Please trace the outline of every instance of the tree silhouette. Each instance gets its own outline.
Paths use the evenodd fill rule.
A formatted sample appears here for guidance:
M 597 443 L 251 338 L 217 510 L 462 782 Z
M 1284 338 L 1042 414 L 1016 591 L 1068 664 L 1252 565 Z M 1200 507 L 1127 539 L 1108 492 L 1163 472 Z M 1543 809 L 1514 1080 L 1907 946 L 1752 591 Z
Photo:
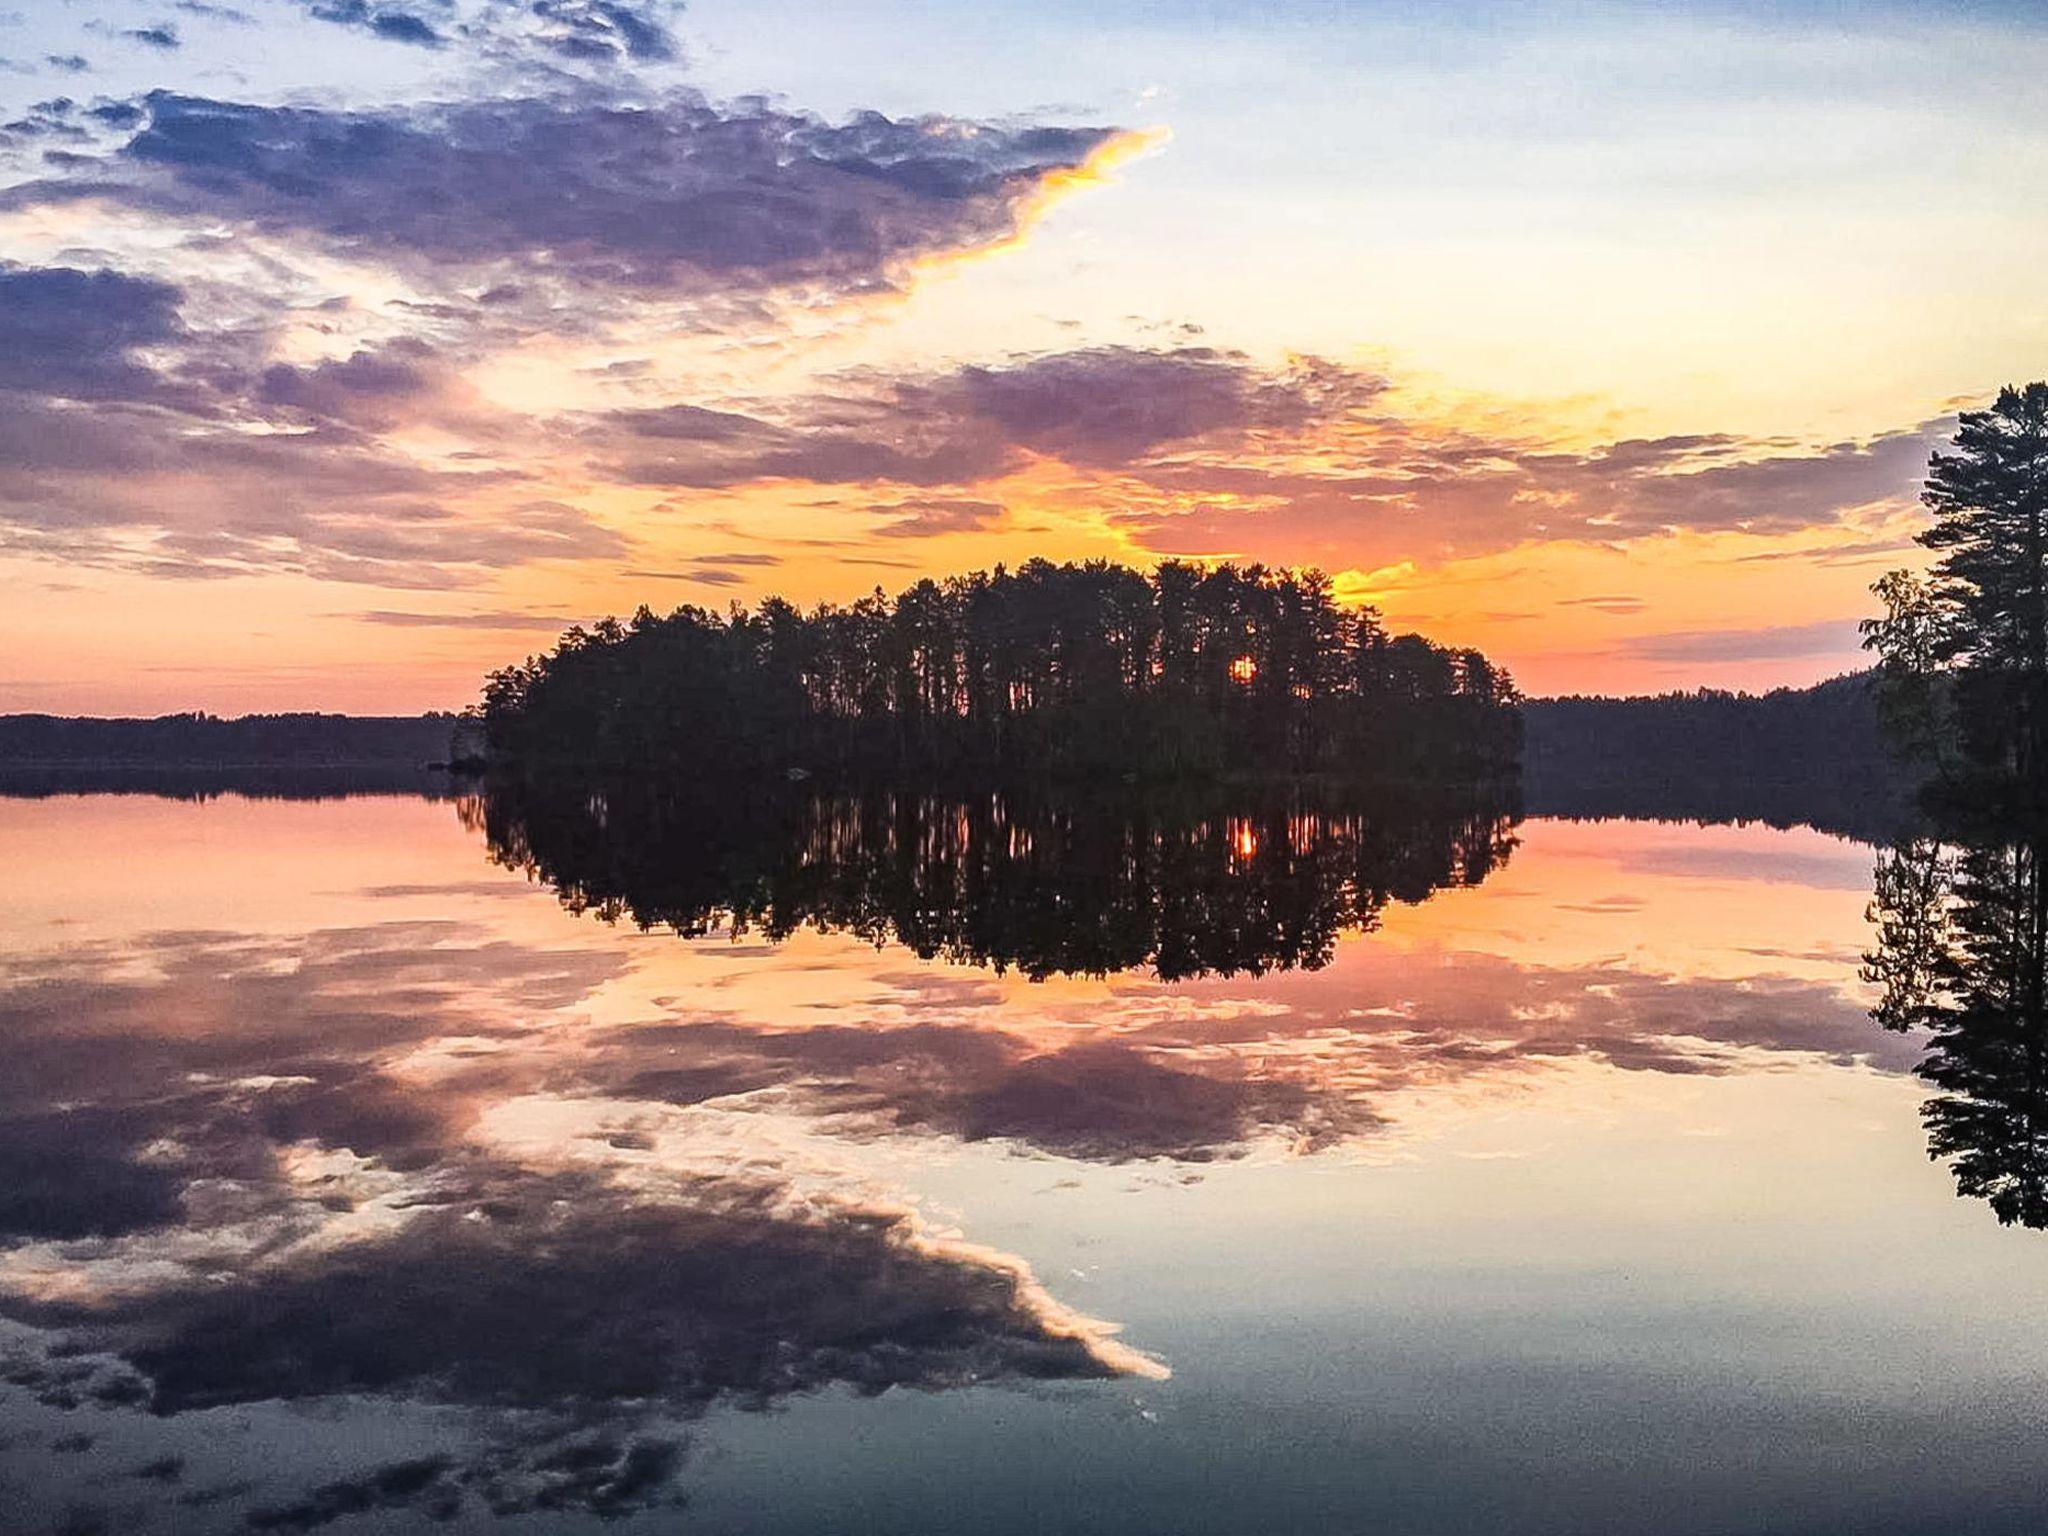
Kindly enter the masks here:
M 1866 959 L 1863 975 L 1882 989 L 1872 1015 L 1888 1029 L 1928 1029 L 1931 1041 L 1918 1073 L 1939 1091 L 1924 1107 L 1931 1156 L 1949 1158 L 1960 1193 L 1985 1199 L 2002 1223 L 2048 1227 L 2048 963 L 2048 883 L 2043 870 L 2043 840 L 2036 831 L 2029 835 L 1984 836 L 1954 852 L 1929 838 L 1902 845 L 1880 860 L 1872 912 L 1880 930 L 1877 948 Z
M 1872 590 L 1887 604 L 1885 617 L 1865 623 L 1866 644 L 1879 653 L 1889 696 L 1889 712 L 1905 746 L 1918 748 L 1952 733 L 1967 765 L 1967 793 L 2019 799 L 2039 813 L 2048 769 L 2048 382 L 2003 389 L 1990 409 L 1962 413 L 1951 452 L 1933 454 L 1923 499 L 1935 520 L 1917 539 L 1942 556 L 1925 582 L 1904 571 L 1889 573 Z
M 850 605 L 802 612 L 779 598 L 721 615 L 696 606 L 570 629 L 551 653 L 490 675 L 481 720 L 492 761 L 515 770 L 651 771 L 715 778 L 775 772 L 1041 774 L 1158 779 L 1269 774 L 1469 780 L 1512 770 L 1520 745 L 1519 697 L 1509 676 L 1477 652 L 1448 650 L 1412 634 L 1389 639 L 1373 611 L 1343 608 L 1321 573 L 1167 563 L 1151 576 L 1105 562 L 1059 565 L 1036 559 L 1019 568 L 919 582 L 889 601 L 879 591 Z
M 1935 834 L 1901 846 L 1880 861 L 1872 910 L 1879 938 L 1862 974 L 1881 988 L 1873 1016 L 1888 1029 L 1925 1028 L 1931 1040 L 1919 1073 L 1939 1090 L 1925 1108 L 1931 1155 L 1949 1158 L 1961 1192 L 1986 1199 L 2002 1222 L 2048 1227 L 2048 883 L 2042 865 L 2048 815 L 2048 548 L 2048 383 L 2002 390 L 1992 408 L 1962 414 L 1951 453 L 1934 454 L 1923 500 L 1936 519 L 1919 541 L 1943 555 L 1926 581 L 1897 571 L 1876 584 L 1887 614 L 1864 625 L 1868 643 L 1881 654 L 1894 731 L 1901 744 L 1929 758 L 1937 777 L 1925 799 Z
M 551 884 L 569 909 L 685 934 L 757 932 L 774 941 L 806 927 L 901 943 L 922 956 L 1017 970 L 1032 978 L 1149 968 L 1164 979 L 1317 967 L 1327 962 L 1342 931 L 1372 927 L 1390 900 L 1419 901 L 1438 888 L 1479 883 L 1511 853 L 1514 803 L 1485 794 L 1363 799 L 1298 793 L 1125 793 L 1076 797 L 997 793 L 960 796 L 871 788 L 858 793 L 711 793 L 632 777 L 608 782 L 500 780 L 460 803 L 466 821 L 484 830 L 493 859 Z

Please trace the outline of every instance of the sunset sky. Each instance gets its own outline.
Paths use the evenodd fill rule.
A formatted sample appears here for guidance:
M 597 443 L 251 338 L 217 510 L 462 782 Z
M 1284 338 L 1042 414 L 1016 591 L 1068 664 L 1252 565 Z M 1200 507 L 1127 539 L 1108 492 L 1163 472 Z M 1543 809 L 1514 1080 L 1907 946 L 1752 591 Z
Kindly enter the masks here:
M 1531 693 L 1805 683 L 1852 667 L 1870 580 L 1914 558 L 1917 483 L 1958 408 L 2048 370 L 2048 12 L 2029 4 L 1444 5 L 1222 0 L 837 0 L 150 0 L 14 0 L 0 30 L 0 711 L 413 710 L 469 703 L 484 672 L 601 613 L 783 595 L 808 603 L 1040 554 L 1149 564 L 1170 555 L 1318 566 L 1397 625 L 1496 655 Z

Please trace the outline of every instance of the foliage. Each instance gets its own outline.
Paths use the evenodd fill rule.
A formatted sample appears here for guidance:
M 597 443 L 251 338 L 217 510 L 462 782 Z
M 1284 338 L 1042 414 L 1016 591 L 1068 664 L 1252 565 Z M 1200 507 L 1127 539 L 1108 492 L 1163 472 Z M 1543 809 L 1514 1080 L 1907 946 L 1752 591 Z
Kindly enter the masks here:
M 869 786 L 853 793 L 761 786 L 708 793 L 634 776 L 610 780 L 494 780 L 461 803 L 466 821 L 484 831 L 494 860 L 550 884 L 569 909 L 695 936 L 718 931 L 779 940 L 804 927 L 902 943 L 921 956 L 1016 970 L 1035 980 L 1058 974 L 1106 975 L 1144 965 L 1164 979 L 1324 966 L 1343 931 L 1373 927 L 1390 901 L 1418 902 L 1439 888 L 1479 884 L 1512 853 L 1514 801 L 1483 791 L 1366 796 L 1269 785 L 1261 793 L 1205 787 L 1052 793 L 935 794 Z
M 1919 541 L 1943 555 L 1925 581 L 1897 571 L 1876 584 L 1886 615 L 1864 625 L 1868 644 L 1880 654 L 1894 736 L 1930 762 L 1936 777 L 1925 800 L 1939 833 L 1894 848 L 1879 864 L 1871 913 L 1879 937 L 1862 975 L 1881 989 L 1872 1015 L 1888 1029 L 1926 1029 L 1931 1040 L 1919 1073 L 1938 1089 L 1925 1108 L 1931 1155 L 1948 1158 L 1961 1192 L 1985 1199 L 2002 1222 L 2048 1227 L 2048 880 L 2042 860 L 2048 837 L 2048 543 L 2048 383 L 2003 390 L 1991 409 L 1962 414 L 1951 453 L 1934 455 L 1923 500 L 1935 517 Z
M 1926 1029 L 1931 1039 L 1919 1074 L 1938 1090 L 1924 1108 L 1930 1155 L 1949 1159 L 1961 1193 L 1985 1199 L 2001 1222 L 2048 1227 L 2048 889 L 2040 830 L 1978 825 L 1954 849 L 1928 838 L 1901 844 L 1880 861 L 1871 915 L 1878 928 L 1878 946 L 1866 959 L 1862 976 L 1882 989 L 1872 1017 L 1889 1029 Z
M 1707 821 L 1761 821 L 1777 825 L 1807 824 L 1873 841 L 1887 841 L 1910 816 L 1915 774 L 1887 751 L 1872 674 L 1859 672 L 1803 689 L 1777 689 L 1761 695 L 1705 690 L 1629 698 L 1569 697 L 1528 701 L 1525 706 L 1524 790 L 1531 815 L 1596 817 L 1620 815 Z
M 1176 778 L 1269 773 L 1472 778 L 1512 768 L 1519 745 L 1518 696 L 1509 677 L 1476 651 L 1445 649 L 1414 635 L 1389 636 L 1374 613 L 1340 607 L 1322 574 L 1165 563 L 1151 576 L 1105 562 L 1059 565 L 1036 559 L 1017 569 L 921 581 L 889 601 L 879 590 L 854 604 L 803 611 L 778 598 L 722 615 L 695 606 L 570 629 L 551 653 L 491 674 L 482 710 L 486 749 L 497 764 L 725 775 L 797 769 L 833 773 L 898 771 Z
M 1918 541 L 1942 555 L 1927 580 L 1893 571 L 1872 588 L 1886 606 L 1885 617 L 1865 623 L 1866 644 L 1878 652 L 1887 689 L 1887 715 L 1903 747 L 1925 755 L 1952 736 L 1962 763 L 1939 762 L 1944 778 L 1970 796 L 2016 799 L 2040 811 L 2048 767 L 2048 382 L 2003 389 L 1990 409 L 1962 413 L 1951 453 L 1935 453 L 1922 500 L 1935 517 Z

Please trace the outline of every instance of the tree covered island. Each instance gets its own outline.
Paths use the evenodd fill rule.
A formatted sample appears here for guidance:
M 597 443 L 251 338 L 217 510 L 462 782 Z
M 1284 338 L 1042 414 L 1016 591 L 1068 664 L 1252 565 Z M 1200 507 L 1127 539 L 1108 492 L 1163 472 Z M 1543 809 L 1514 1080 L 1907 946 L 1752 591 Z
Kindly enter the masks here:
M 919 582 L 898 594 L 803 610 L 779 598 L 722 614 L 696 605 L 570 629 L 551 652 L 490 675 L 482 708 L 483 746 L 492 765 L 518 772 L 568 769 L 723 777 L 800 770 L 834 777 L 900 773 L 1150 779 L 1309 777 L 1467 784 L 1515 772 L 1521 739 L 1519 696 L 1508 674 L 1475 650 L 1446 648 L 1414 634 L 1390 635 L 1374 611 L 1339 604 L 1325 575 L 1232 565 L 1162 564 L 1150 575 L 1109 563 L 1057 564 L 1037 558 L 1020 567 Z

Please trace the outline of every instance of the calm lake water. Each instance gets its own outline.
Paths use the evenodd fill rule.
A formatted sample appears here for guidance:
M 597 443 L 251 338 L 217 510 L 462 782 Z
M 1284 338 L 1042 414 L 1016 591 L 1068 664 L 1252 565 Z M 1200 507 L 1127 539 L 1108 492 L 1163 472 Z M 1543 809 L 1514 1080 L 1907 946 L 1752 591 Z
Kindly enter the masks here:
M 2048 1235 L 2001 1225 L 1926 1155 L 1917 1041 L 1877 1030 L 1860 980 L 1874 849 L 1813 830 L 1253 808 L 817 805 L 779 810 L 514 807 L 400 795 L 312 801 L 99 794 L 0 800 L 0 1230 L 0 1488 L 8 1530 L 667 1530 L 717 1532 L 2037 1532 L 2048 1527 Z

